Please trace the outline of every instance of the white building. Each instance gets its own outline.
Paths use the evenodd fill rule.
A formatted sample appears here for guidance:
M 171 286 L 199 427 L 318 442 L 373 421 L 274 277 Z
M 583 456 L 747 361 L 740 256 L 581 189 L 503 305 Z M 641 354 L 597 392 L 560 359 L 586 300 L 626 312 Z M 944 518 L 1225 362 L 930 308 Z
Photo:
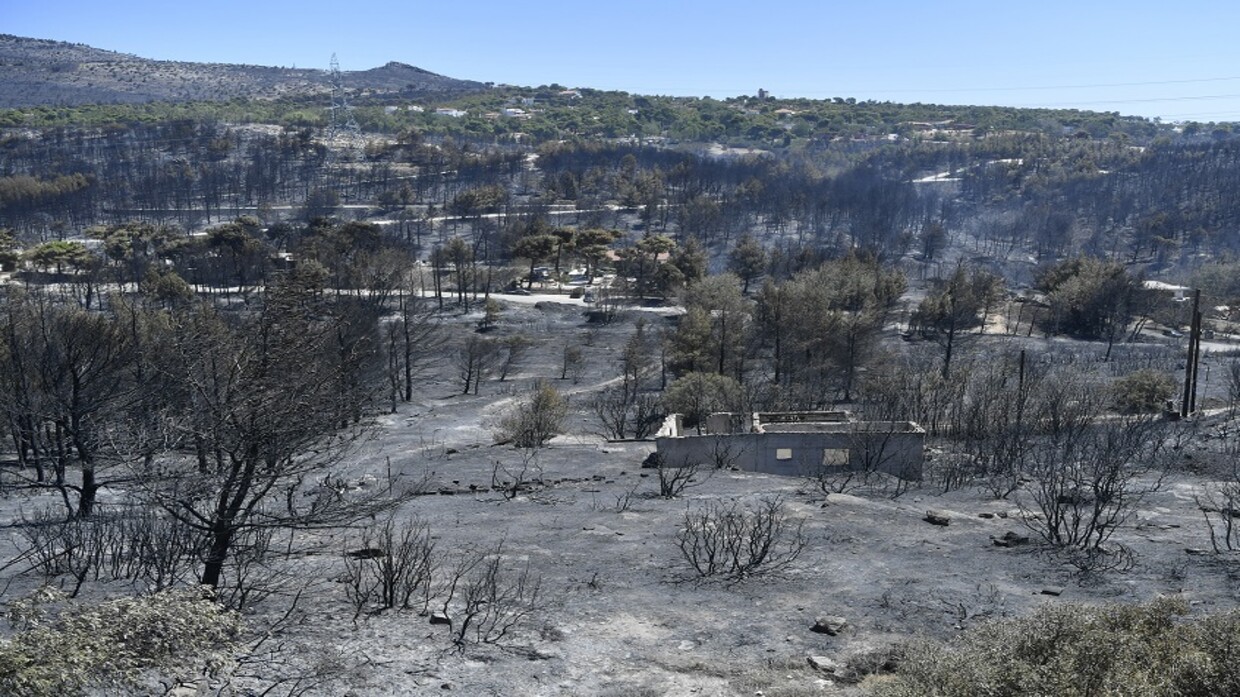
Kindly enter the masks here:
M 1171 295 L 1175 301 L 1184 301 L 1188 300 L 1193 289 L 1189 287 L 1153 280 L 1147 280 L 1143 282 L 1144 289 Z

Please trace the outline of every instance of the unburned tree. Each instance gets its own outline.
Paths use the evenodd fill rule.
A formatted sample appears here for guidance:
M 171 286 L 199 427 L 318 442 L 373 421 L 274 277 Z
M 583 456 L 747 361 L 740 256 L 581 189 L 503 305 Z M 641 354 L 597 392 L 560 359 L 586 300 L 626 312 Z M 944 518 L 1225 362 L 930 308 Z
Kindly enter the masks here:
M 850 401 L 861 369 L 876 358 L 879 333 L 905 287 L 904 277 L 898 272 L 884 270 L 874 258 L 849 256 L 800 273 L 781 286 L 767 285 L 759 295 L 757 312 L 769 341 L 770 359 L 776 382 L 789 393 L 789 398 L 795 408 L 820 408 L 828 402 L 833 391 Z
M 977 269 L 968 274 L 962 265 L 957 267 L 951 277 L 944 281 L 920 303 L 911 320 L 914 330 L 940 344 L 944 352 L 942 372 L 945 379 L 949 378 L 953 355 L 958 343 L 969 329 L 984 327 L 985 318 L 991 305 L 997 298 L 1001 285 L 1000 279 L 992 274 Z
M 564 419 L 568 416 L 568 405 L 563 396 L 550 384 L 540 381 L 534 387 L 530 394 L 508 411 L 500 421 L 496 434 L 498 440 L 511 442 L 518 448 L 540 448 L 550 439 L 562 432 Z
M 742 294 L 748 294 L 751 282 L 763 274 L 766 267 L 766 252 L 761 243 L 751 235 L 743 235 L 730 253 L 728 260 L 728 268 L 743 281 Z
M 493 298 L 487 298 L 483 306 L 483 314 L 477 324 L 479 332 L 485 332 L 493 330 L 500 319 L 503 309 L 502 305 L 498 301 Z
M 558 237 L 548 234 L 538 234 L 521 238 L 514 246 L 513 252 L 514 256 L 527 259 L 530 263 L 527 281 L 527 288 L 532 288 L 535 274 L 535 268 L 539 262 L 557 256 L 562 243 Z
M 69 241 L 50 241 L 31 248 L 23 255 L 34 267 L 46 270 L 52 269 L 57 274 L 63 273 L 66 269 L 77 270 L 84 268 L 89 264 L 92 255 L 85 245 L 79 242 Z
M 685 427 L 696 427 L 700 433 L 702 424 L 711 413 L 739 411 L 743 396 L 739 383 L 733 378 L 712 373 L 693 372 L 677 379 L 669 385 L 664 395 L 664 407 L 666 411 L 683 414 Z
M 1129 273 L 1122 264 L 1082 257 L 1061 262 L 1040 272 L 1037 284 L 1040 289 L 1047 293 L 1050 309 L 1044 326 L 1049 333 L 1063 333 L 1086 339 L 1107 341 L 1107 359 L 1115 342 L 1122 338 L 1134 320 L 1147 311 L 1152 294 L 1142 287 L 1141 279 Z
M 586 264 L 586 276 L 591 282 L 598 272 L 599 266 L 608 254 L 611 244 L 621 237 L 620 231 L 592 228 L 576 231 L 572 243 L 575 252 Z
M 633 278 L 632 294 L 635 298 L 642 299 L 652 295 L 664 296 L 683 280 L 678 269 L 674 274 L 668 272 L 665 258 L 676 249 L 677 245 L 672 239 L 664 235 L 653 235 L 647 234 L 630 247 L 619 250 L 618 271 L 627 277 Z
M 696 282 L 685 291 L 684 303 L 686 311 L 671 339 L 672 364 L 684 371 L 712 371 L 722 375 L 742 377 L 748 333 L 752 332 L 751 303 L 741 295 L 738 278 L 730 273 L 708 277 Z

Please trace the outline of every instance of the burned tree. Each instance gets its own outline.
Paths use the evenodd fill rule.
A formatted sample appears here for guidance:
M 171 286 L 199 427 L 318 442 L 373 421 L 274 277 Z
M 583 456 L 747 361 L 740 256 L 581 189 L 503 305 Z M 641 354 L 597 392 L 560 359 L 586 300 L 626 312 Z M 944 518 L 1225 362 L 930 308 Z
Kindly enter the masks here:
M 135 360 L 134 342 L 119 322 L 110 316 L 89 312 L 46 295 L 8 297 L 8 309 L 2 321 L 6 342 L 0 354 L 0 384 L 5 388 L 2 402 L 21 463 L 34 465 L 34 485 L 53 487 L 60 492 L 70 516 L 89 517 L 94 509 L 102 470 L 116 462 L 108 453 L 106 433 L 110 423 L 123 421 L 139 399 L 143 387 L 130 370 Z
M 413 297 L 406 293 L 398 296 L 395 319 L 386 325 L 383 336 L 387 361 L 387 374 L 391 407 L 394 412 L 397 401 L 410 402 L 413 398 L 415 383 L 436 360 L 443 345 L 443 337 L 436 310 L 429 300 Z
M 501 357 L 501 348 L 497 341 L 472 334 L 464 339 L 454 355 L 454 364 L 463 383 L 462 395 L 477 394 L 482 381 L 494 371 Z
M 627 342 L 621 357 L 619 382 L 607 388 L 594 399 L 592 407 L 607 436 L 616 439 L 647 437 L 655 430 L 662 417 L 657 395 L 647 390 L 647 383 L 657 368 L 653 360 L 654 346 L 643 321 L 639 321 L 635 330 Z
M 268 291 L 263 307 L 251 316 L 225 317 L 206 306 L 178 321 L 172 330 L 179 390 L 163 419 L 168 429 L 162 435 L 176 447 L 140 475 L 150 502 L 204 535 L 206 542 L 201 583 L 217 587 L 238 537 L 255 530 L 322 528 L 344 524 L 389 506 L 394 501 L 388 491 L 351 495 L 330 471 L 368 430 L 368 420 L 354 418 L 364 411 L 377 384 L 341 386 L 341 376 L 373 376 L 363 363 L 375 360 L 374 352 L 361 349 L 342 355 L 337 325 L 345 319 L 327 298 L 287 281 Z M 193 457 L 176 455 L 188 451 Z
M 1168 423 L 1148 415 L 1103 415 L 1104 393 L 1087 381 L 1066 381 L 1058 388 L 1059 394 L 1046 394 L 1034 415 L 1041 435 L 1024 456 L 1025 472 L 1033 481 L 1016 496 L 1021 508 L 1038 514 L 1024 517 L 1027 525 L 1052 546 L 1097 557 L 1109 553 L 1107 545 L 1115 531 L 1133 517 L 1142 501 L 1161 487 L 1164 472 L 1163 461 L 1170 448 Z

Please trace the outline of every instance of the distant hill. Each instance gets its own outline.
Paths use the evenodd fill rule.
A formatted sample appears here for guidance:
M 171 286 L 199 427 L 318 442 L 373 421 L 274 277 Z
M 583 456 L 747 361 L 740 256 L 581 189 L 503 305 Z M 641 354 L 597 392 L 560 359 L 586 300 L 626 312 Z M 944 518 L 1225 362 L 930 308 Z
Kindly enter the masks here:
M 328 71 L 230 64 L 180 62 L 153 60 L 77 44 L 0 34 L 0 108 L 101 103 L 136 103 L 156 101 L 214 101 L 238 98 L 274 98 L 327 93 L 331 90 Z M 450 78 L 402 63 L 391 62 L 379 68 L 343 72 L 344 84 L 350 91 L 413 96 L 433 94 L 454 95 L 486 89 L 482 83 Z

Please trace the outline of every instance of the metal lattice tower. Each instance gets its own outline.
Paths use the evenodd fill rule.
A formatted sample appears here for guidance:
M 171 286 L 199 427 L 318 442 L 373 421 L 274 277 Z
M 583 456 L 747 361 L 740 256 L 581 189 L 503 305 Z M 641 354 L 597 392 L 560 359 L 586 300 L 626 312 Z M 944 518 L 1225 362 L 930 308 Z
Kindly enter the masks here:
M 329 76 L 332 88 L 331 120 L 326 138 L 330 141 L 344 140 L 350 144 L 358 142 L 360 135 L 360 128 L 353 115 L 353 106 L 349 103 L 342 74 L 336 54 L 332 53 Z

